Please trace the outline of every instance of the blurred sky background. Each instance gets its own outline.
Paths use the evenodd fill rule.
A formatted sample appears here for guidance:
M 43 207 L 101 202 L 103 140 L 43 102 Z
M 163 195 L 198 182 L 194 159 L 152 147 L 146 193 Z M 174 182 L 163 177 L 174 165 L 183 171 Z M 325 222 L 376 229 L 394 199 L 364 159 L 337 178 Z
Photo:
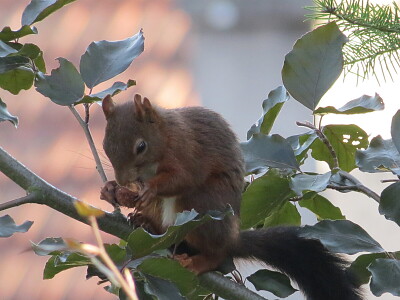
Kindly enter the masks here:
M 241 140 L 245 139 L 247 131 L 262 113 L 261 104 L 269 92 L 282 84 L 280 73 L 286 53 L 290 51 L 295 41 L 311 28 L 311 22 L 304 22 L 305 6 L 312 2 L 304 0 L 248 0 L 244 1 L 226 0 L 166 0 L 79 0 L 68 5 L 36 25 L 39 35 L 25 37 L 20 41 L 36 43 L 43 51 L 48 73 L 58 66 L 56 57 L 64 57 L 78 65 L 80 57 L 91 41 L 124 39 L 143 29 L 145 37 L 145 51 L 135 60 L 130 68 L 115 79 L 121 81 L 136 80 L 138 85 L 114 97 L 117 102 L 131 100 L 135 93 L 141 93 L 163 107 L 178 107 L 188 105 L 203 105 L 223 114 Z M 68 109 L 58 106 L 32 89 L 14 96 L 0 89 L 0 97 L 7 103 L 9 111 L 20 118 L 19 128 L 15 129 L 11 124 L 1 123 L 0 146 L 44 179 L 68 193 L 106 210 L 111 210 L 111 206 L 99 200 L 99 190 L 102 185 L 82 130 Z M 106 300 L 115 298 L 96 285 L 97 279 L 85 280 L 85 268 L 78 268 L 65 271 L 50 280 L 42 281 L 42 273 L 47 257 L 39 257 L 29 251 L 30 241 L 38 242 L 46 237 L 71 237 L 86 242 L 94 242 L 90 228 L 46 207 L 33 204 L 7 210 L 0 215 L 10 214 L 18 224 L 33 219 L 34 224 L 28 233 L 16 234 L 12 237 L 0 239 L 0 300 L 23 299 L 86 299 Z M 364 94 L 379 93 L 385 101 L 386 111 L 360 117 L 324 118 L 324 124 L 335 122 L 351 123 L 356 122 L 372 136 L 383 132 L 385 139 L 390 137 L 390 119 L 400 106 L 397 93 L 399 78 L 379 86 L 373 80 L 357 85 L 350 76 L 344 84 L 341 79 L 325 96 L 322 104 L 339 106 Z M 331 192 L 326 195 L 339 205 L 346 216 L 362 226 L 388 250 L 400 249 L 398 227 L 377 214 L 375 201 L 359 195 Z M 306 131 L 295 126 L 296 121 L 311 120 L 311 112 L 292 99 L 284 107 L 272 132 L 286 136 Z M 0 0 L 0 27 L 9 26 L 14 30 L 19 29 L 22 12 L 29 1 Z M 91 130 L 100 152 L 105 122 L 100 107 L 94 105 L 91 110 Z M 0 173 L 0 203 L 23 196 L 25 192 Z M 378 192 L 387 186 L 379 183 L 379 179 L 392 177 L 361 175 L 355 172 L 366 185 Z M 327 169 L 324 163 L 316 166 L 308 165 L 304 171 Z M 112 85 L 110 81 L 96 87 L 95 92 Z M 106 242 L 119 242 L 116 238 L 104 234 Z M 306 214 L 304 221 L 310 223 L 315 220 Z M 303 299 L 298 294 L 287 299 Z M 113 178 L 112 170 L 108 169 L 109 180 Z M 394 299 L 389 294 L 379 299 Z

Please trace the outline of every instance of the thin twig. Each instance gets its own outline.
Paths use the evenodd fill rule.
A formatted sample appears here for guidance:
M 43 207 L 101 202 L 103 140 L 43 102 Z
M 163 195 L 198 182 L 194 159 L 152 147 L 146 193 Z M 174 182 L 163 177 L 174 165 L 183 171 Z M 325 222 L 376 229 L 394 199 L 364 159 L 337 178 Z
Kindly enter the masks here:
M 329 151 L 333 160 L 333 166 L 332 170 L 338 170 L 339 168 L 339 164 L 337 155 L 335 151 L 327 138 L 322 131 L 322 130 L 319 129 L 312 124 L 308 122 L 296 122 L 297 125 L 300 126 L 309 128 L 315 131 L 315 132 L 321 141 L 325 144 Z
M 38 201 L 37 202 L 38 195 L 35 193 L 31 193 L 26 196 L 16 199 L 0 204 L 0 211 L 19 206 L 24 204 L 31 203 L 37 203 Z
M 134 290 L 131 289 L 118 269 L 107 253 L 104 246 L 96 219 L 97 218 L 93 216 L 89 216 L 89 221 L 96 239 L 100 252 L 99 254 L 102 259 L 107 267 L 111 270 L 116 277 L 121 286 L 128 297 L 132 300 L 136 300 L 138 299 L 134 291 Z
M 326 187 L 340 191 L 349 190 L 357 191 L 362 193 L 373 199 L 377 202 L 380 203 L 380 196 L 376 193 L 367 187 L 362 184 L 359 180 L 347 172 L 340 170 L 338 174 L 352 183 L 354 184 L 350 186 L 341 186 L 330 184 Z
M 398 182 L 400 181 L 400 179 L 384 179 L 386 180 L 381 180 L 381 183 L 385 183 Z
M 73 105 L 70 105 L 69 108 L 81 126 L 84 132 L 94 158 L 96 163 L 96 168 L 103 182 L 104 182 L 108 181 L 106 176 L 99 156 L 93 140 L 88 124 L 83 120 Z

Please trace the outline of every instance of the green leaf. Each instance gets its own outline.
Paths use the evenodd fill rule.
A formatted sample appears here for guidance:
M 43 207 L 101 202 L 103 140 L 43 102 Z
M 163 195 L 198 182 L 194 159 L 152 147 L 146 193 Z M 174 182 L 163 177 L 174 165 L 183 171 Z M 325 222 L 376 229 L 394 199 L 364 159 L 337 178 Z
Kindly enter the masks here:
M 375 111 L 384 110 L 384 103 L 382 98 L 376 93 L 375 96 L 364 95 L 359 98 L 350 101 L 342 107 L 337 109 L 331 106 L 325 107 L 321 107 L 314 111 L 314 114 L 324 115 L 329 113 L 340 114 L 361 114 Z
M 287 225 L 300 226 L 301 222 L 301 216 L 296 207 L 296 206 L 289 202 L 285 202 L 279 210 L 275 211 L 269 216 L 265 219 L 264 223 L 264 227 L 272 227 L 276 226 Z
M 400 163 L 400 155 L 396 147 L 391 139 L 387 140 L 383 140 L 381 136 L 375 136 L 371 141 L 368 148 L 365 150 L 357 150 L 356 155 L 356 163 L 360 170 L 364 172 L 374 173 L 379 172 L 385 172 L 390 170 L 395 173 L 397 172 L 396 169 L 399 169 Z
M 293 151 L 290 145 L 284 138 L 277 134 L 271 135 L 267 135 L 256 133 L 247 141 L 241 143 L 241 146 L 243 153 L 246 166 L 246 172 L 251 173 L 257 173 L 268 167 L 288 169 L 299 169 L 299 167 Z
M 31 245 L 33 250 L 37 255 L 42 256 L 48 255 L 52 253 L 61 251 L 66 250 L 67 246 L 62 238 L 46 238 L 37 244 L 31 242 Z
M 0 74 L 0 88 L 6 90 L 15 95 L 16 95 L 22 90 L 27 90 L 31 88 L 33 84 L 35 76 L 34 71 L 30 68 L 21 67 L 11 70 L 4 73 Z
M 379 243 L 372 238 L 365 230 L 358 225 L 347 220 L 324 220 L 312 226 L 305 226 L 299 229 L 300 235 L 306 238 L 318 238 L 330 251 L 338 253 L 355 254 L 359 252 L 384 252 L 384 250 Z
M 146 294 L 155 296 L 159 300 L 186 300 L 187 298 L 181 295 L 179 290 L 175 284 L 170 281 L 160 278 L 149 275 L 144 275 L 145 279 L 146 277 L 145 292 Z
M 314 110 L 322 97 L 337 79 L 342 72 L 343 64 L 343 57 L 342 48 L 347 39 L 342 33 L 334 21 L 315 29 L 305 35 L 296 42 L 292 50 L 286 55 L 284 65 L 282 71 L 282 77 L 285 87 L 294 98 L 309 109 Z
M 285 298 L 297 291 L 291 286 L 290 279 L 285 275 L 279 272 L 264 269 L 256 272 L 248 277 L 247 278 L 254 286 L 258 291 L 263 290 L 268 291 L 281 298 Z
M 289 99 L 289 95 L 286 90 L 283 86 L 279 86 L 279 87 L 269 93 L 267 99 L 263 101 L 262 108 L 263 106 L 263 113 L 262 117 L 258 120 L 256 124 L 253 125 L 247 133 L 247 139 L 250 139 L 253 134 L 256 133 L 269 134 L 277 116 L 279 113 L 284 103 Z
M 106 41 L 92 42 L 82 56 L 80 62 L 80 70 L 83 80 L 89 88 L 92 88 L 100 83 L 105 81 L 121 73 L 127 69 L 135 58 L 143 52 L 144 48 L 144 39 L 142 30 L 133 36 L 121 41 Z
M 11 115 L 7 109 L 7 105 L 0 99 L 0 122 L 5 121 L 10 121 L 16 128 L 18 125 L 18 117 Z
M 377 258 L 368 268 L 372 275 L 371 283 L 370 284 L 371 290 L 374 295 L 379 297 L 384 293 L 390 293 L 395 296 L 400 296 L 400 284 L 399 286 L 400 278 L 400 260 Z
M 78 253 L 63 252 L 62 254 L 52 256 L 47 262 L 45 266 L 43 275 L 43 279 L 50 279 L 59 273 L 63 271 L 71 268 L 90 265 L 91 263 L 90 259 L 83 255 Z
M 27 57 L 33 60 L 37 58 L 42 52 L 38 46 L 34 44 L 30 43 L 25 43 L 27 44 L 22 45 L 22 47 L 15 53 L 9 55 L 10 57 L 14 56 L 18 56 Z
M 357 149 L 367 148 L 368 144 L 368 136 L 365 131 L 356 125 L 328 125 L 323 127 L 323 132 L 332 146 L 338 158 L 339 168 L 348 172 L 356 168 L 355 155 Z M 312 156 L 314 159 L 327 162 L 332 169 L 334 165 L 332 157 L 326 145 L 319 139 L 312 144 Z
M 8 71 L 20 68 L 30 69 L 31 72 L 34 72 L 31 70 L 30 59 L 27 57 L 21 56 L 17 55 L 19 56 L 14 56 L 0 57 L 0 74 L 8 72 Z
M 356 275 L 355 278 L 357 281 L 358 286 L 360 286 L 369 282 L 371 276 L 371 272 L 368 270 L 368 266 L 377 259 L 380 258 L 388 258 L 388 255 L 393 256 L 397 259 L 399 259 L 400 257 L 400 252 L 388 253 L 384 252 L 386 253 L 375 253 L 363 254 L 357 257 L 353 262 L 349 268 L 349 270 L 352 274 Z
M 325 190 L 330 181 L 331 176 L 331 172 L 328 172 L 324 174 L 309 174 L 305 173 L 293 175 L 290 179 L 290 187 L 298 196 L 302 196 L 304 193 L 309 191 L 320 192 Z
M 22 224 L 20 225 L 16 225 L 14 221 L 9 215 L 5 215 L 5 216 L 0 217 L 0 237 L 9 237 L 13 235 L 14 233 L 19 232 L 26 232 L 29 230 L 33 223 L 32 221 L 26 221 Z
M 298 202 L 300 206 L 308 209 L 314 213 L 317 216 L 318 220 L 325 219 L 337 220 L 340 219 L 345 219 L 345 217 L 342 213 L 340 209 L 332 204 L 329 200 L 322 196 L 314 192 L 309 192 L 304 195 L 302 200 Z
M 305 160 L 307 156 L 307 152 L 310 148 L 313 143 L 317 138 L 317 134 L 313 131 L 309 131 L 309 132 L 303 134 L 291 136 L 286 139 L 291 146 L 293 150 L 297 160 L 300 164 L 304 163 Z
M 38 32 L 36 28 L 37 27 L 25 25 L 20 28 L 20 29 L 16 31 L 12 31 L 10 27 L 8 26 L 3 28 L 1 32 L 0 33 L 0 40 L 5 42 L 13 40 L 16 40 L 24 36 L 32 34 L 37 34 Z
M 400 110 L 398 110 L 394 116 L 393 115 L 391 126 L 391 132 L 392 140 L 395 146 L 399 153 L 400 153 Z
M 65 106 L 73 104 L 81 99 L 84 94 L 84 83 L 80 75 L 72 63 L 63 58 L 58 58 L 60 65 L 60 67 L 51 71 L 51 75 L 47 75 L 41 74 L 35 83 L 36 90 L 45 96 L 51 99 L 54 103 Z
M 18 52 L 17 50 L 5 43 L 0 40 L 0 57 L 4 57 L 10 54 Z
M 128 238 L 128 245 L 133 252 L 133 255 L 137 258 L 145 256 L 156 250 L 164 249 L 183 240 L 187 233 L 206 222 L 222 220 L 225 216 L 232 213 L 231 207 L 228 207 L 225 212 L 210 211 L 200 218 L 198 213 L 192 209 L 191 211 L 185 211 L 181 213 L 178 213 L 174 225 L 169 227 L 165 233 L 160 235 L 154 235 L 149 233 L 142 228 L 138 228 L 131 233 Z
M 387 187 L 382 191 L 381 196 L 381 200 L 379 204 L 379 212 L 385 216 L 385 218 L 393 221 L 400 226 L 400 182 L 396 182 Z
M 122 91 L 126 90 L 127 89 L 132 86 L 136 85 L 136 81 L 132 80 L 128 80 L 126 84 L 122 82 L 116 82 L 109 88 L 100 92 L 93 94 L 89 95 L 85 95 L 82 100 L 75 104 L 86 103 L 91 103 L 95 102 L 100 101 L 106 96 L 108 95 L 112 96 L 116 95 Z
M 243 195 L 241 205 L 241 229 L 247 229 L 256 226 L 281 208 L 294 194 L 290 188 L 288 179 L 280 176 L 275 170 L 270 170 L 265 175 L 254 180 L 247 188 Z
M 174 283 L 178 288 L 182 295 L 189 299 L 196 299 L 199 291 L 198 283 L 198 279 L 196 275 L 180 265 L 177 261 L 171 259 L 165 258 L 151 258 L 145 260 L 138 266 L 138 270 L 144 273 L 149 275 L 167 280 Z
M 30 25 L 34 23 L 42 20 L 54 12 L 66 5 L 76 0 L 32 0 L 23 12 L 21 21 L 22 25 Z

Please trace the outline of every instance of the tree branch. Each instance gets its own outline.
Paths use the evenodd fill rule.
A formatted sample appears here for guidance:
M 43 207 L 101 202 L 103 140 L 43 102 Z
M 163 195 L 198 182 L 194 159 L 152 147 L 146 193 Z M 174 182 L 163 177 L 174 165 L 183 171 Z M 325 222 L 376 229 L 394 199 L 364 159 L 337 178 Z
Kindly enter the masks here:
M 28 196 L 7 202 L 9 204 L 4 204 L 1 210 L 27 203 L 36 203 L 48 206 L 70 217 L 86 224 L 89 224 L 86 218 L 79 216 L 73 204 L 74 201 L 79 201 L 78 199 L 58 189 L 41 178 L 27 168 L 10 155 L 0 146 L 0 171 L 29 193 Z M 236 284 L 230 280 L 214 272 L 209 272 L 199 276 L 201 285 L 212 292 L 227 299 L 236 300 L 261 300 L 266 299 L 240 285 Z M 98 218 L 98 225 L 101 230 L 120 238 L 126 240 L 132 230 L 126 221 L 126 219 L 120 212 L 108 213 L 107 211 L 103 217 Z
M 37 193 L 31 193 L 26 196 L 16 199 L 0 204 L 0 211 L 2 211 L 10 208 L 19 206 L 24 204 L 31 203 L 37 203 L 37 198 L 39 197 L 35 194 Z

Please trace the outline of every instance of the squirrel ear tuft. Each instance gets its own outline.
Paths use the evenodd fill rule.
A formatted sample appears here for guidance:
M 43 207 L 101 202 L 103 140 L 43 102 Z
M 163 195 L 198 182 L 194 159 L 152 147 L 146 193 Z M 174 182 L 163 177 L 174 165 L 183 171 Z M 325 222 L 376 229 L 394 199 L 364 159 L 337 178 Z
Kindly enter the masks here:
M 144 97 L 143 102 L 142 101 L 142 96 L 138 94 L 136 94 L 134 98 L 135 110 L 135 116 L 137 120 L 141 122 L 145 121 L 148 122 L 153 123 L 157 122 L 159 118 L 157 113 L 152 106 L 148 98 Z
M 104 114 L 107 120 L 111 115 L 112 115 L 114 111 L 115 105 L 113 101 L 111 96 L 109 95 L 107 95 L 102 101 L 102 107 Z
M 135 112 L 135 116 L 137 120 L 141 122 L 143 121 L 145 116 L 145 112 L 143 106 L 141 98 L 142 98 L 140 94 L 135 94 L 134 98 Z

